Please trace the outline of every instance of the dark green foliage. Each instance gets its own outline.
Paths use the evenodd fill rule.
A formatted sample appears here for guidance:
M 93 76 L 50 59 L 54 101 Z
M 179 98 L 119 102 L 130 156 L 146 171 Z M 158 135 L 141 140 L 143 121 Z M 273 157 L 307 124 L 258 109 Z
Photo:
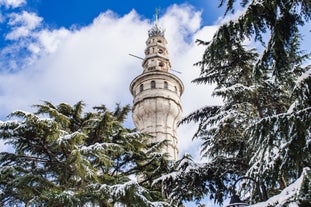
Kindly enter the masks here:
M 206 195 L 209 195 L 209 198 L 215 200 L 216 202 L 221 204 L 228 195 L 230 191 L 227 184 L 232 180 L 237 178 L 235 172 L 242 169 L 238 169 L 243 166 L 247 166 L 242 160 L 237 158 L 227 159 L 223 157 L 219 157 L 215 158 L 212 162 L 206 163 L 196 163 L 192 160 L 190 156 L 186 155 L 178 161 L 177 161 L 173 167 L 174 171 L 163 176 L 155 181 L 155 183 L 161 182 L 165 183 L 163 190 L 172 201 L 172 205 L 176 206 L 181 205 L 182 201 L 199 200 Z M 232 164 L 236 163 L 236 165 Z
M 218 106 L 207 106 L 192 113 L 182 120 L 181 124 L 192 122 L 199 123 L 199 128 L 193 137 L 202 140 L 202 154 L 209 161 L 200 165 L 190 161 L 186 162 L 189 167 L 185 169 L 178 167 L 167 177 L 163 179 L 167 191 L 181 200 L 198 200 L 207 195 L 220 204 L 229 193 L 230 188 L 238 177 L 245 176 L 251 177 L 258 185 L 249 180 L 243 181 L 243 185 L 248 185 L 257 195 L 260 188 L 262 194 L 269 196 L 277 195 L 287 186 L 295 181 L 302 174 L 304 167 L 311 167 L 311 115 L 311 84 L 310 80 L 311 68 L 301 66 L 308 56 L 300 48 L 301 35 L 299 30 L 311 17 L 311 2 L 302 0 L 298 1 L 276 0 L 250 1 L 220 0 L 220 6 L 226 6 L 226 13 L 233 12 L 237 2 L 246 10 L 238 17 L 221 25 L 210 42 L 198 40 L 199 44 L 206 47 L 202 60 L 195 64 L 201 68 L 200 76 L 192 82 L 199 84 L 215 84 L 213 95 L 221 97 L 224 105 Z M 259 41 L 263 48 L 251 49 L 244 45 L 245 41 Z M 264 197 L 254 196 L 252 201 L 261 201 Z M 189 188 L 191 192 L 182 191 Z M 269 193 L 264 192 L 265 187 Z
M 73 106 L 62 103 L 56 106 L 49 102 L 45 102 L 41 105 L 35 105 L 37 110 L 34 114 L 21 111 L 12 112 L 10 119 L 16 118 L 17 120 L 0 123 L 0 138 L 12 146 L 12 152 L 0 152 L 0 206 L 7 206 L 21 205 L 32 206 L 78 206 L 91 205 L 109 207 L 116 203 L 122 203 L 128 206 L 156 206 L 166 206 L 165 202 L 155 202 L 163 200 L 159 186 L 151 187 L 151 180 L 160 175 L 167 164 L 163 155 L 158 153 L 161 143 L 155 144 L 147 144 L 148 136 L 124 127 L 123 124 L 130 109 L 128 105 L 122 108 L 119 104 L 114 111 L 109 111 L 104 105 L 94 108 L 95 112 L 83 113 L 84 104 L 79 102 Z M 153 173 L 154 168 L 158 168 L 158 174 Z M 139 181 L 131 180 L 137 176 Z

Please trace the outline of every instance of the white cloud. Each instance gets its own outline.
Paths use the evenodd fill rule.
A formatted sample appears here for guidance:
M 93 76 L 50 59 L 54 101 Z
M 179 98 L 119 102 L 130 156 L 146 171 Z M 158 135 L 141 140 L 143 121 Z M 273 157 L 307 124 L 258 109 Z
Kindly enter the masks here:
M 60 28 L 60 29 L 51 31 L 46 29 L 39 32 L 36 35 L 38 39 L 37 47 L 42 48 L 45 52 L 49 53 L 52 53 L 56 51 L 60 44 L 64 41 L 65 41 L 65 38 L 70 35 L 71 32 L 68 30 L 64 28 Z
M 13 13 L 9 15 L 9 20 L 8 24 L 12 27 L 12 31 L 6 35 L 6 39 L 13 40 L 15 40 L 22 37 L 30 36 L 32 31 L 37 28 L 40 24 L 42 20 L 42 18 L 38 16 L 34 13 L 24 11 L 21 13 Z
M 73 104 L 80 100 L 84 100 L 89 108 L 102 103 L 113 109 L 115 103 L 132 104 L 132 99 L 129 89 L 130 82 L 142 72 L 141 60 L 130 57 L 129 53 L 144 57 L 145 42 L 148 32 L 152 25 L 133 10 L 125 16 L 119 17 L 110 10 L 99 15 L 90 25 L 74 30 L 63 28 L 52 30 L 45 29 L 33 31 L 42 21 L 33 14 L 32 18 L 16 17 L 12 19 L 11 24 L 25 26 L 32 34 L 29 42 L 25 41 L 23 47 L 28 48 L 36 58 L 32 63 L 22 70 L 14 73 L 3 73 L 0 77 L 0 117 L 4 117 L 10 112 L 18 109 L 31 110 L 30 105 L 40 103 L 40 100 L 47 100 L 57 104 L 61 102 L 65 102 Z M 193 67 L 193 63 L 199 61 L 203 55 L 204 47 L 196 46 L 194 42 L 197 38 L 209 41 L 216 30 L 215 26 L 201 28 L 201 13 L 186 5 L 179 6 L 175 5 L 170 7 L 159 21 L 160 25 L 166 29 L 166 35 L 171 62 L 174 69 L 182 72 L 182 74 L 175 74 L 183 80 L 185 87 L 185 91 L 182 97 L 184 115 L 207 104 L 221 103 L 211 98 L 212 87 L 206 86 L 198 86 L 189 83 L 200 74 L 199 68 Z M 178 129 L 179 139 L 179 148 L 181 153 L 190 152 L 197 152 L 193 156 L 198 157 L 198 142 L 191 141 L 195 126 L 184 125 Z
M 177 32 L 181 35 L 189 35 L 195 32 L 199 29 L 200 29 L 201 23 L 201 11 L 195 11 L 193 7 L 185 4 L 180 6 L 178 5 L 174 5 L 168 8 L 168 10 L 161 20 L 160 23 L 161 25 L 162 23 L 165 28 L 169 28 L 171 32 L 177 29 L 182 29 Z M 165 27 L 169 25 L 172 26 L 173 30 L 171 30 L 171 27 Z M 175 26 L 172 25 L 175 24 Z
M 3 5 L 7 8 L 16 8 L 21 6 L 25 4 L 26 4 L 26 0 L 0 0 L 0 6 Z

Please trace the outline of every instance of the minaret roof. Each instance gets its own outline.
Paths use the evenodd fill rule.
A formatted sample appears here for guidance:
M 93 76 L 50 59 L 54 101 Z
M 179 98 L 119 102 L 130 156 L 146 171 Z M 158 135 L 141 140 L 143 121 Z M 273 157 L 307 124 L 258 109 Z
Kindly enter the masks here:
M 149 37 L 160 36 L 164 37 L 164 33 L 165 31 L 158 26 L 157 23 L 155 24 L 154 25 L 148 32 L 148 35 Z

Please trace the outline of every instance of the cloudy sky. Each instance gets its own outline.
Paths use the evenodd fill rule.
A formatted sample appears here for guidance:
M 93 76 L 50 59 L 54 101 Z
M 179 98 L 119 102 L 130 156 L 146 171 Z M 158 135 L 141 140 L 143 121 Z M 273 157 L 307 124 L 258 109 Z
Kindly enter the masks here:
M 129 89 L 130 82 L 142 72 L 141 60 L 131 57 L 129 53 L 144 57 L 145 42 L 147 38 L 147 32 L 153 26 L 155 7 L 160 9 L 159 25 L 166 30 L 165 35 L 168 42 L 168 48 L 173 69 L 178 70 L 181 74 L 176 73 L 181 79 L 185 86 L 185 91 L 182 97 L 183 109 L 185 115 L 207 104 L 219 104 L 221 101 L 211 97 L 212 86 L 197 86 L 189 82 L 199 75 L 199 69 L 192 65 L 201 59 L 204 48 L 195 45 L 195 39 L 210 40 L 223 13 L 222 9 L 217 9 L 217 1 L 203 1 L 199 3 L 192 1 L 154 1 L 146 3 L 136 0 L 131 1 L 83 0 L 55 0 L 51 1 L 35 0 L 0 0 L 0 120 L 4 121 L 9 113 L 18 109 L 32 111 L 31 105 L 38 104 L 43 100 L 47 100 L 57 104 L 64 102 L 73 104 L 83 99 L 89 109 L 95 105 L 104 104 L 113 109 L 116 103 L 127 104 L 132 104 L 132 99 Z M 178 129 L 180 154 L 189 153 L 198 158 L 199 146 L 197 142 L 192 142 L 192 136 L 196 127 L 192 125 L 184 125 Z M 6 146 L 0 143 L 0 150 L 6 150 Z M 133 126 L 130 118 L 128 124 Z

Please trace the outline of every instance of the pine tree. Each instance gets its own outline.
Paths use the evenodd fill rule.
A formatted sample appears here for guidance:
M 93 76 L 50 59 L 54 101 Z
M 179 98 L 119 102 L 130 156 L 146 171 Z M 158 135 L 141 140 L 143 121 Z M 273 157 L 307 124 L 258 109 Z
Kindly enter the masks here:
M 21 205 L 30 206 L 97 206 L 108 207 L 117 204 L 129 206 L 167 206 L 159 187 L 151 185 L 150 179 L 160 175 L 152 173 L 152 166 L 163 169 L 167 163 L 164 156 L 159 153 L 160 144 L 146 145 L 148 136 L 123 126 L 125 120 L 130 109 L 129 106 L 123 107 L 118 105 L 114 111 L 109 111 L 104 105 L 94 107 L 95 111 L 86 113 L 83 112 L 84 103 L 79 102 L 73 106 L 63 103 L 56 106 L 49 102 L 45 102 L 40 105 L 35 105 L 37 113 L 29 113 L 22 111 L 13 112 L 10 116 L 11 120 L 0 123 L 0 138 L 12 146 L 11 152 L 0 152 L 0 206 L 7 206 Z M 138 181 L 134 178 L 139 176 Z
M 207 195 L 219 204 L 231 193 L 236 182 L 242 177 L 249 178 L 242 182 L 244 190 L 250 185 L 249 192 L 253 190 L 257 196 L 250 198 L 253 202 L 261 201 L 279 193 L 289 185 L 299 178 L 305 168 L 311 166 L 311 136 L 310 67 L 301 66 L 307 57 L 300 49 L 301 34 L 299 28 L 309 21 L 311 16 L 311 1 L 282 1 L 268 0 L 256 1 L 242 0 L 241 5 L 245 10 L 237 19 L 228 21 L 219 27 L 211 42 L 197 41 L 206 48 L 201 61 L 195 64 L 201 68 L 200 76 L 192 82 L 199 84 L 213 84 L 217 85 L 212 95 L 219 96 L 223 99 L 223 106 L 207 106 L 200 109 L 187 116 L 181 123 L 195 122 L 200 124 L 194 138 L 202 139 L 202 155 L 207 158 L 209 162 L 199 164 L 194 162 L 187 156 L 182 159 L 169 174 L 156 181 L 165 183 L 165 188 L 175 200 L 198 200 Z M 261 41 L 264 49 L 250 49 L 242 43 L 246 40 Z M 221 0 L 220 5 L 226 5 L 226 14 L 234 11 L 236 0 Z M 310 200 L 298 201 L 310 204 Z M 305 198 L 310 198 L 310 195 L 300 195 Z M 190 193 L 182 190 L 189 189 Z

